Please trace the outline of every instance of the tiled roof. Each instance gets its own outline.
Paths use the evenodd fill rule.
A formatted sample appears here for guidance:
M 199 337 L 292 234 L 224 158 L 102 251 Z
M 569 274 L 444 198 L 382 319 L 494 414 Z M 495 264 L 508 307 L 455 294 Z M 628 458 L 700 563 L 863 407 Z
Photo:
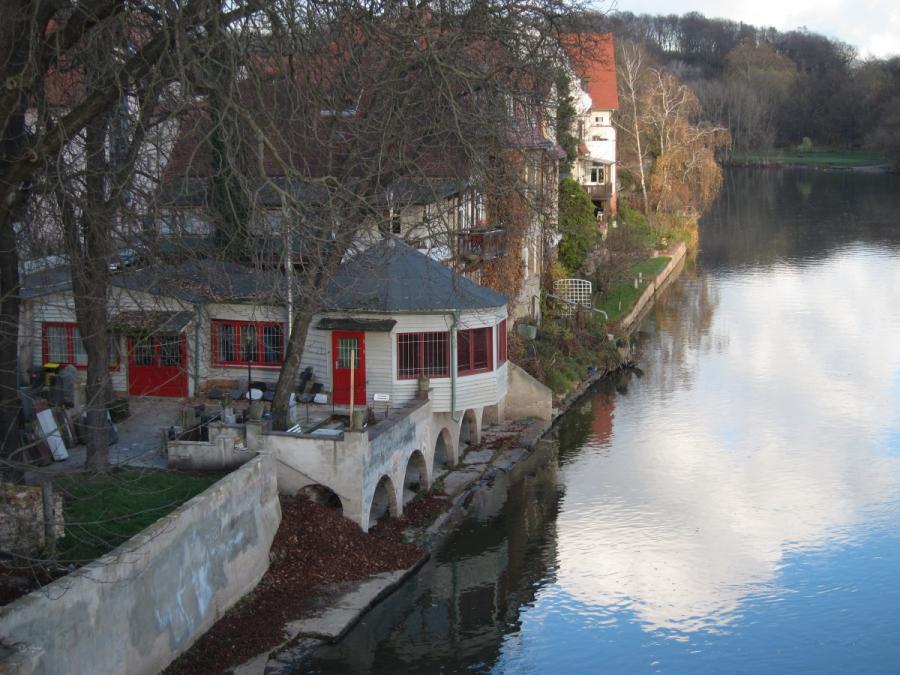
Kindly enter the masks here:
M 619 106 L 617 88 L 614 40 L 611 33 L 582 33 L 563 35 L 563 44 L 567 51 L 576 74 L 585 81 L 586 89 L 591 98 L 593 110 L 617 110 Z

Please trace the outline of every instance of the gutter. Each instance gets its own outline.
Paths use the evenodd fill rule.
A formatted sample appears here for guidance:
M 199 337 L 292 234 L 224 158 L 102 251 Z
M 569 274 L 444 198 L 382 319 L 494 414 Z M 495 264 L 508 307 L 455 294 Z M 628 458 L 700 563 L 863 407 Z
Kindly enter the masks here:
M 451 314 L 452 320 L 450 331 L 450 340 L 451 362 L 450 366 L 451 384 L 451 421 L 459 423 L 461 418 L 458 415 L 456 408 L 457 370 L 457 328 L 460 316 L 460 310 L 453 310 Z

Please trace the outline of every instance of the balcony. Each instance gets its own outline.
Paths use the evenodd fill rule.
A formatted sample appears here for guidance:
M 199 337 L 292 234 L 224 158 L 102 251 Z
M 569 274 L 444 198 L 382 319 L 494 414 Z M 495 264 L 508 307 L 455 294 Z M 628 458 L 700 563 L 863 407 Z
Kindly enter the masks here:
M 609 200 L 612 196 L 612 185 L 608 183 L 606 184 L 590 184 L 582 186 L 588 193 L 592 200 Z
M 469 261 L 480 261 L 496 259 L 505 253 L 505 232 L 502 228 L 457 233 L 457 250 L 460 258 Z

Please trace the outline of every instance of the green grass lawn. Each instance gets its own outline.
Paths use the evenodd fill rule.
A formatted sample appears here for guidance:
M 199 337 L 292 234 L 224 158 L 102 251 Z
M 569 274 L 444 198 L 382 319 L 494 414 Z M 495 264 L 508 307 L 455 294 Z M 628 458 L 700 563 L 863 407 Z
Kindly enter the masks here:
M 883 164 L 887 161 L 883 155 L 869 151 L 860 151 L 815 150 L 811 151 L 782 150 L 784 151 L 774 151 L 766 155 L 755 153 L 736 153 L 733 157 L 733 162 L 757 164 L 784 164 L 804 166 L 831 167 L 833 168 L 867 166 Z
M 102 475 L 81 474 L 62 477 L 54 481 L 54 492 L 63 496 L 66 536 L 58 543 L 58 560 L 79 565 L 92 561 L 107 553 L 208 487 L 221 478 L 223 473 L 193 475 L 157 470 L 130 469 Z
M 617 321 L 632 308 L 648 284 L 666 265 L 671 258 L 665 256 L 659 256 L 636 263 L 629 269 L 629 280 L 600 293 L 595 303 L 596 308 L 607 312 L 610 321 Z M 635 289 L 634 280 L 641 272 L 643 276 L 643 282 Z

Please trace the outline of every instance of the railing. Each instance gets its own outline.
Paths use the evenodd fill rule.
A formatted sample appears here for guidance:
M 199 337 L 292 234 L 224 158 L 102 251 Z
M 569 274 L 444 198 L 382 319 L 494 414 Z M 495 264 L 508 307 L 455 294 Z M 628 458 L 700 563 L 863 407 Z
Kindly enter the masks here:
M 598 185 L 585 185 L 584 187 L 592 199 L 609 199 L 612 195 L 612 184 L 600 184 Z
M 498 258 L 505 253 L 505 232 L 501 227 L 493 229 L 458 233 L 458 253 L 461 258 L 469 260 L 489 260 Z

